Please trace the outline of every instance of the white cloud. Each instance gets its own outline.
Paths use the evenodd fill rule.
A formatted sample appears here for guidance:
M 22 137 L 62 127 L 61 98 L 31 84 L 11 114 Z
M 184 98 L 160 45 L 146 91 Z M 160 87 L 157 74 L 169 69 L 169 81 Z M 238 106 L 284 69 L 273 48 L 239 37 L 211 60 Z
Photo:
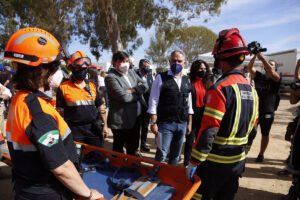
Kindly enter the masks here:
M 284 24 L 289 23 L 300 20 L 300 16 L 299 13 L 291 13 L 287 15 L 282 17 L 278 17 L 278 19 L 276 19 L 272 18 L 265 21 L 260 22 L 251 24 L 243 24 L 239 25 L 239 28 L 242 30 L 250 30 L 260 28 L 264 28 L 272 26 Z
M 288 49 L 297 48 L 295 45 L 299 44 L 300 40 L 300 36 L 299 38 L 300 33 L 297 33 L 286 37 L 284 37 L 280 40 L 276 40 L 270 44 L 266 44 L 265 47 L 267 47 L 270 52 L 282 51 L 283 49 L 288 50 Z

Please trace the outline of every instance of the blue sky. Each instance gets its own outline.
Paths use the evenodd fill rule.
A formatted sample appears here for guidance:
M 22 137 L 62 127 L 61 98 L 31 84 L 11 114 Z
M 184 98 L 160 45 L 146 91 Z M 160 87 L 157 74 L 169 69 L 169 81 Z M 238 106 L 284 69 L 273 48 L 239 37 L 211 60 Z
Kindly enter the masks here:
M 202 22 L 207 14 L 203 13 L 202 17 L 186 22 L 190 25 L 199 26 L 205 26 L 218 34 L 221 30 L 235 27 L 239 29 L 246 42 L 256 41 L 260 42 L 262 47 L 266 47 L 268 49 L 267 53 L 271 53 L 281 51 L 297 48 L 300 48 L 300 0 L 228 0 L 227 4 L 222 5 L 220 15 L 211 17 L 207 23 Z M 139 30 L 139 34 L 143 36 L 144 43 L 134 53 L 133 57 L 137 66 L 139 60 L 143 58 L 145 54 L 145 49 L 149 48 L 150 39 L 155 35 L 154 28 L 146 30 L 142 29 Z M 69 50 L 71 54 L 77 50 L 83 50 L 95 63 L 95 59 L 89 51 L 88 45 L 84 45 L 74 41 L 70 46 Z M 112 54 L 111 51 L 105 51 L 98 62 L 110 62 Z

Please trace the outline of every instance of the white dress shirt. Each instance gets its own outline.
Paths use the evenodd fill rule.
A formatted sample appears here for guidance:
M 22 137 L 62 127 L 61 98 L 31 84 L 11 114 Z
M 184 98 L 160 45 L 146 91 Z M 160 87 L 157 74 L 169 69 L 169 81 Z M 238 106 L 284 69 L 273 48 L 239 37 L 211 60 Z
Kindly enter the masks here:
M 147 112 L 150 114 L 157 114 L 157 109 L 159 101 L 160 93 L 162 84 L 163 84 L 160 74 L 158 74 L 152 85 L 151 91 L 148 104 L 149 106 Z M 179 89 L 180 90 L 182 79 L 182 72 L 180 76 L 174 76 L 172 72 L 169 69 L 168 74 L 173 76 L 173 78 L 177 84 Z M 188 102 L 188 114 L 194 114 L 192 107 L 192 100 L 191 93 L 189 93 Z

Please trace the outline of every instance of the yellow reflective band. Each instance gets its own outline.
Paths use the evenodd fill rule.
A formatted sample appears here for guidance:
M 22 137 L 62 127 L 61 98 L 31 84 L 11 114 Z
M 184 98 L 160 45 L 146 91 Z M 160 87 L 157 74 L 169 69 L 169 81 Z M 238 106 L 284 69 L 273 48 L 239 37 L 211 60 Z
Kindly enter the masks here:
M 227 164 L 234 163 L 244 160 L 246 156 L 245 157 L 245 152 L 244 152 L 240 154 L 235 156 L 222 156 L 214 154 L 212 154 L 210 153 L 207 158 L 207 160 L 214 162 L 219 163 Z
M 258 99 L 256 91 L 253 87 L 251 87 L 252 91 L 253 99 L 253 109 L 251 119 L 249 123 L 248 129 L 247 132 L 247 136 L 249 135 L 252 130 L 254 126 L 254 124 L 256 120 L 258 117 Z
M 232 86 L 234 90 L 236 97 L 236 110 L 234 122 L 231 132 L 229 137 L 232 138 L 235 136 L 238 130 L 238 128 L 241 112 L 241 98 L 239 89 L 237 84 L 233 84 Z
M 224 113 L 218 110 L 208 107 L 206 107 L 204 112 L 204 116 L 205 115 L 215 118 L 215 119 L 222 120 L 222 119 L 224 115 Z
M 197 200 L 201 200 L 202 198 L 202 194 L 195 193 L 192 198 L 192 199 Z
M 247 144 L 248 140 L 248 138 L 247 137 L 239 138 L 227 138 L 219 136 L 216 136 L 213 142 L 213 143 L 221 145 L 240 145 Z
M 192 149 L 192 151 L 191 156 L 196 159 L 202 162 L 205 161 L 208 155 L 209 154 L 205 154 L 200 152 L 195 149 Z

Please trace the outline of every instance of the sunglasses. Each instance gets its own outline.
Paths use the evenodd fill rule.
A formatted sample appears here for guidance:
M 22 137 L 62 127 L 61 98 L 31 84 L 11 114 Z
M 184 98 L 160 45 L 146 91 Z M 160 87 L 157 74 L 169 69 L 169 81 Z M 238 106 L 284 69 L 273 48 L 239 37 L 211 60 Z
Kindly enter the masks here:
M 80 68 L 84 66 L 85 65 L 87 67 L 91 65 L 91 61 L 90 58 L 86 57 L 80 57 L 82 58 L 78 58 L 71 64 L 76 68 Z

